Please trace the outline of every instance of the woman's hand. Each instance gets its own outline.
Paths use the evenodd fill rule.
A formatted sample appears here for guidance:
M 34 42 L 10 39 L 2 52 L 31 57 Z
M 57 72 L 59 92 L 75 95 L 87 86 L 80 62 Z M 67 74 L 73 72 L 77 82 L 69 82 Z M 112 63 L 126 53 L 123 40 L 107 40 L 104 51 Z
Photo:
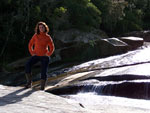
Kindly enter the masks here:
M 48 56 L 49 58 L 49 56 L 46 52 L 45 56 Z

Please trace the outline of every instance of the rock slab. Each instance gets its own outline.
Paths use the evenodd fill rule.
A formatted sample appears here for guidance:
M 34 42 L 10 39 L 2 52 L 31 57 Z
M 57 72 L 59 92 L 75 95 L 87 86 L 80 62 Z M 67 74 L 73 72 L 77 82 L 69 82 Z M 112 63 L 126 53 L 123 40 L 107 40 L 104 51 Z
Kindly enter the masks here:
M 92 104 L 92 102 L 89 104 L 84 102 L 86 102 L 84 99 L 82 103 L 80 103 L 74 100 L 61 97 L 42 91 L 37 91 L 30 89 L 26 89 L 26 90 L 21 87 L 14 87 L 4 86 L 0 85 L 0 113 L 34 113 L 32 112 L 39 113 L 150 113 L 150 109 L 149 108 L 150 102 L 146 100 L 137 100 L 124 98 L 110 97 L 104 97 L 102 96 L 98 98 L 100 99 L 95 99 L 97 101 Z M 143 107 L 139 106 L 135 106 L 133 103 L 137 104 L 138 102 L 139 104 L 141 103 Z M 92 99 L 92 94 L 91 97 Z
M 37 91 L 30 89 L 25 89 L 21 87 L 12 87 L 4 86 L 0 85 L 0 113 L 34 113 L 32 112 L 39 113 L 94 113 L 94 112 L 84 108 L 78 103 L 72 100 L 67 99 L 47 93 L 43 91 Z

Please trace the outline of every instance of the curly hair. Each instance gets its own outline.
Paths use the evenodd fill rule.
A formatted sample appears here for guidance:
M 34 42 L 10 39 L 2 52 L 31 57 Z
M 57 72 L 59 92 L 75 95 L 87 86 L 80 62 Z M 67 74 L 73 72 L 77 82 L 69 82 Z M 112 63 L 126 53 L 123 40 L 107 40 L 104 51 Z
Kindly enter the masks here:
M 43 25 L 45 28 L 45 33 L 48 33 L 49 32 L 49 28 L 47 24 L 44 22 L 41 21 L 37 23 L 35 29 L 35 33 L 40 34 L 39 25 Z

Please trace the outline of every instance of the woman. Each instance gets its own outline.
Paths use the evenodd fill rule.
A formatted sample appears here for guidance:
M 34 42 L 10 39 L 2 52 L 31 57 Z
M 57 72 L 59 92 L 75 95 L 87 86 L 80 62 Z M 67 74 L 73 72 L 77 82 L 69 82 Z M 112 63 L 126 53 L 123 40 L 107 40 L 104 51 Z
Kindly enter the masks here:
M 38 62 L 41 62 L 41 90 L 44 90 L 46 82 L 47 76 L 47 70 L 49 62 L 49 56 L 51 56 L 54 51 L 54 45 L 53 41 L 50 36 L 49 34 L 48 36 L 49 29 L 47 25 L 45 24 L 47 23 L 42 22 L 38 22 L 35 28 L 35 33 L 29 42 L 28 47 L 29 51 L 32 56 L 31 57 L 26 64 L 25 69 L 26 77 L 27 81 L 27 85 L 26 83 L 25 88 L 30 88 L 32 86 L 32 82 L 31 67 Z

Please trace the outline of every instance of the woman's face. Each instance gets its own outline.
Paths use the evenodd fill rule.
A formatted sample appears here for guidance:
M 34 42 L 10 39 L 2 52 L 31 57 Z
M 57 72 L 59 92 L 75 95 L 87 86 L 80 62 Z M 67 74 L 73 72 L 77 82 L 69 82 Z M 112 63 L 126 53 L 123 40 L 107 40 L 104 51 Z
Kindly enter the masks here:
M 39 25 L 39 31 L 41 32 L 45 32 L 45 28 L 44 25 Z

